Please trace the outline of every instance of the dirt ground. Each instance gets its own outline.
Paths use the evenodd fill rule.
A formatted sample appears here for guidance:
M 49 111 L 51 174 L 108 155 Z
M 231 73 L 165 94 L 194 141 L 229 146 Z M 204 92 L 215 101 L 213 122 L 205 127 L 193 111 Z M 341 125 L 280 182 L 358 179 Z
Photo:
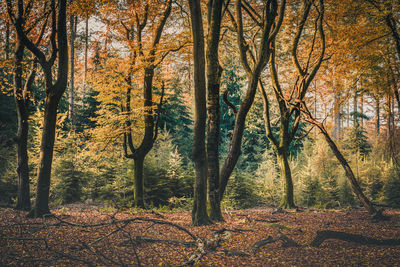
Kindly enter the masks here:
M 166 213 L 154 212 L 139 213 L 129 212 L 105 212 L 97 207 L 78 205 L 72 205 L 52 211 L 55 216 L 42 219 L 25 219 L 26 213 L 7 209 L 0 209 L 0 266 L 7 266 L 114 266 L 184 266 L 188 265 L 205 266 L 320 266 L 325 265 L 350 266 L 400 266 L 400 210 L 390 209 L 385 210 L 385 214 L 391 216 L 388 221 L 373 222 L 363 209 L 357 209 L 345 211 L 335 210 L 320 211 L 316 210 L 289 210 L 281 213 L 268 208 L 228 211 L 224 212 L 225 222 L 207 226 L 195 227 L 191 226 L 190 212 L 170 212 Z M 327 230 L 343 232 L 361 236 L 350 236 L 363 244 L 335 239 L 326 239 L 317 247 L 311 245 L 318 232 Z M 389 239 L 390 246 L 384 242 Z

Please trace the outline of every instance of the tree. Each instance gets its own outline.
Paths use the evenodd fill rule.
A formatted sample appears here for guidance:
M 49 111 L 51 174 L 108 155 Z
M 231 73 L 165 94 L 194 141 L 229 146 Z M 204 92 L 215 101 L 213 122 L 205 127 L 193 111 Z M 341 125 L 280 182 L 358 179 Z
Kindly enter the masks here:
M 108 56 L 103 63 L 103 69 L 92 74 L 95 78 L 94 85 L 100 93 L 98 99 L 102 101 L 104 107 L 102 111 L 107 118 L 101 122 L 99 117 L 98 122 L 106 129 L 113 128 L 105 134 L 117 138 L 123 134 L 123 146 L 124 157 L 134 160 L 134 205 L 145 209 L 144 182 L 143 168 L 145 158 L 152 148 L 158 134 L 158 123 L 165 87 L 165 82 L 161 81 L 160 91 L 161 91 L 160 101 L 157 109 L 155 109 L 155 101 L 152 94 L 155 89 L 153 82 L 157 70 L 168 54 L 179 49 L 167 45 L 164 30 L 172 8 L 172 0 L 166 0 L 157 5 L 147 1 L 143 3 L 136 2 L 126 3 L 116 3 L 110 0 L 99 15 L 103 22 L 115 33 L 116 39 L 124 45 L 125 55 L 109 49 Z M 137 126 L 141 123 L 142 132 L 137 131 Z
M 21 0 L 17 0 L 17 13 L 15 13 L 12 1 L 7 0 L 7 8 L 9 16 L 22 43 L 33 53 L 41 67 L 44 75 L 45 83 L 45 94 L 44 119 L 40 150 L 40 160 L 39 164 L 35 206 L 31 211 L 29 216 L 36 217 L 41 217 L 46 214 L 50 213 L 49 206 L 49 194 L 52 162 L 55 137 L 55 130 L 58 104 L 66 88 L 68 76 L 68 52 L 66 28 L 66 0 L 59 0 L 57 11 L 55 0 L 50 1 L 51 25 L 50 39 L 51 53 L 47 58 L 45 53 L 40 49 L 39 44 L 35 44 L 27 34 L 26 23 L 28 19 L 27 12 L 32 6 L 33 2 L 26 4 Z M 58 58 L 57 75 L 54 81 L 52 68 Z
M 271 57 L 271 48 L 280 29 L 283 19 L 286 6 L 286 0 L 282 1 L 279 8 L 278 1 L 269 1 L 265 2 L 260 6 L 254 8 L 246 1 L 237 0 L 235 3 L 236 17 L 228 10 L 228 14 L 236 31 L 241 63 L 247 75 L 248 81 L 247 89 L 243 99 L 235 115 L 235 124 L 228 154 L 220 173 L 220 186 L 219 191 L 221 200 L 224 193 L 230 176 L 237 162 L 241 152 L 241 146 L 246 118 L 254 99 L 261 74 Z M 256 28 L 256 32 L 252 40 L 246 40 L 244 30 L 244 26 L 242 10 L 248 13 Z M 258 14 L 255 10 L 263 10 L 263 14 Z
M 320 0 L 317 4 L 311 1 L 303 1 L 301 10 L 300 21 L 296 24 L 295 33 L 291 50 L 291 55 L 294 66 L 297 73 L 296 81 L 288 94 L 284 92 L 278 77 L 276 62 L 276 49 L 275 42 L 272 42 L 272 53 L 269 67 L 275 98 L 278 103 L 280 115 L 280 129 L 278 138 L 273 134 L 270 113 L 269 100 L 262 83 L 260 83 L 260 88 L 264 103 L 264 113 L 266 134 L 276 152 L 280 169 L 281 177 L 284 181 L 284 193 L 281 204 L 282 208 L 291 208 L 295 207 L 293 192 L 293 185 L 292 176 L 288 160 L 289 152 L 289 146 L 297 132 L 300 120 L 300 111 L 296 109 L 296 102 L 304 99 L 308 89 L 323 61 L 325 49 L 325 37 L 323 29 L 324 1 Z M 298 54 L 300 38 L 301 38 L 305 29 L 306 23 L 309 17 L 310 11 L 314 5 L 317 14 L 316 16 L 314 33 L 311 40 L 310 51 L 307 58 L 305 56 L 305 64 L 301 65 Z M 317 32 L 320 40 L 319 54 L 315 57 L 314 53 L 316 39 Z M 311 60 L 315 61 L 311 68 Z
M 378 211 L 374 206 L 372 202 L 366 197 L 358 183 L 352 170 L 347 161 L 344 157 L 335 143 L 332 139 L 322 123 L 314 119 L 311 113 L 307 107 L 304 101 L 299 100 L 297 105 L 297 109 L 302 112 L 305 116 L 305 120 L 310 123 L 316 126 L 320 131 L 323 135 L 325 139 L 335 156 L 342 166 L 354 192 L 365 208 L 369 213 L 369 214 L 378 219 L 383 219 L 382 210 Z
M 210 207 L 210 220 L 222 221 L 223 219 L 219 204 L 220 202 L 220 196 L 219 192 L 220 182 L 219 171 L 220 171 L 219 160 L 220 121 L 220 105 L 219 101 L 220 97 L 220 80 L 222 73 L 222 68 L 219 63 L 219 56 L 218 52 L 219 46 L 222 15 L 222 8 L 223 0 L 210 0 L 208 3 L 208 30 L 206 54 L 207 92 L 207 113 L 208 117 L 207 134 L 207 147 L 208 187 L 208 196 Z
M 194 73 L 194 100 L 195 102 L 192 157 L 194 162 L 195 168 L 194 201 L 192 212 L 192 221 L 193 225 L 205 225 L 211 223 L 207 213 L 206 197 L 207 195 L 207 162 L 206 155 L 205 132 L 207 111 L 206 108 L 206 83 L 205 70 L 204 41 L 203 36 L 204 34 L 201 8 L 199 0 L 189 0 L 190 14 L 192 30 L 193 45 L 193 51 Z

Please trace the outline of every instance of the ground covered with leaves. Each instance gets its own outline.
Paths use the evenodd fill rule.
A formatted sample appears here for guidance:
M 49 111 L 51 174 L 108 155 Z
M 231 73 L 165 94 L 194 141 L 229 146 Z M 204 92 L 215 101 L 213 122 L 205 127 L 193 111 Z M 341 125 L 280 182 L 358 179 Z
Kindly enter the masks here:
M 54 216 L 41 219 L 26 219 L 26 212 L 19 212 L 9 209 L 0 209 L 0 266 L 46 266 L 50 265 L 59 266 L 75 265 L 82 266 L 182 266 L 192 265 L 205 266 L 233 266 L 244 265 L 249 266 L 272 265 L 348 265 L 391 266 L 400 265 L 400 210 L 389 209 L 384 212 L 391 217 L 388 221 L 373 222 L 365 211 L 358 209 L 346 211 L 331 210 L 327 211 L 307 210 L 294 210 L 284 211 L 269 209 L 257 209 L 230 211 L 224 213 L 225 222 L 207 226 L 195 227 L 191 226 L 190 212 L 171 212 L 167 213 L 151 212 L 142 213 L 132 212 L 104 212 L 104 209 L 80 205 L 71 205 L 59 210 L 53 210 Z

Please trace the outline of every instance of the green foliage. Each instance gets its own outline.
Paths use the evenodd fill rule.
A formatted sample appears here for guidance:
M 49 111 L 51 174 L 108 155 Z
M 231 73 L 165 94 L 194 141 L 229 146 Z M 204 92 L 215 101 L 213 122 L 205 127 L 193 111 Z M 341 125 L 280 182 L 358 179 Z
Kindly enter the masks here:
M 63 138 L 63 142 L 62 147 L 58 149 L 55 159 L 53 167 L 53 179 L 54 183 L 52 191 L 52 196 L 56 201 L 59 200 L 63 204 L 79 201 L 82 199 L 83 194 L 82 190 L 85 174 L 81 169 L 78 162 L 78 153 L 77 149 L 79 148 L 77 138 L 72 135 L 74 134 L 69 134 Z
M 233 173 L 228 185 L 225 198 L 223 201 L 223 206 L 241 209 L 253 207 L 261 203 L 261 197 L 257 194 L 258 190 L 258 187 L 253 177 L 250 173 L 240 172 Z
M 387 177 L 386 181 L 383 188 L 383 195 L 384 193 L 383 199 L 386 204 L 395 207 L 399 208 L 400 206 L 400 172 L 394 168 L 392 168 L 389 173 L 389 177 Z
M 340 191 L 339 180 L 343 180 L 343 173 L 339 164 L 323 138 L 318 137 L 316 140 L 305 140 L 303 150 L 299 153 L 297 170 L 296 174 L 297 180 L 295 184 L 298 189 L 295 195 L 299 204 L 306 206 L 315 206 L 325 208 L 332 208 L 343 204 L 340 201 Z
M 14 138 L 16 136 L 17 126 L 17 118 L 14 98 L 12 96 L 11 77 L 5 73 L 9 70 L 5 68 L 0 68 L 0 135 L 0 205 L 10 205 L 13 201 L 12 199 L 16 197 L 17 189 L 16 157 L 16 154 Z
M 361 155 L 365 156 L 366 155 L 371 151 L 371 147 L 368 142 L 368 138 L 367 138 L 365 129 L 358 123 L 356 123 L 354 127 L 350 129 L 345 138 L 343 148 L 348 150 L 353 153 L 356 153 L 357 151 L 362 154 Z
M 146 158 L 144 168 L 145 186 L 145 190 L 147 201 L 156 207 L 167 205 L 171 204 L 170 200 L 175 197 L 177 198 L 190 197 L 192 190 L 192 186 L 193 180 L 192 171 L 183 165 L 183 161 L 182 157 L 179 153 L 170 133 L 167 131 L 161 133 L 154 146 Z
M 172 137 L 172 141 L 177 148 L 179 153 L 186 158 L 191 158 L 191 150 L 192 128 L 193 122 L 190 115 L 190 111 L 184 101 L 184 96 L 185 92 L 183 88 L 176 82 L 172 83 L 172 91 L 168 91 L 165 96 L 166 99 L 162 107 L 162 111 L 160 116 L 159 127 L 169 132 Z
M 356 202 L 354 194 L 350 185 L 349 186 L 349 182 L 347 180 L 343 180 L 339 185 L 339 191 L 338 195 L 339 197 L 339 201 L 342 207 L 354 206 Z
M 84 133 L 85 130 L 92 129 L 97 126 L 95 118 L 98 116 L 97 111 L 99 110 L 100 102 L 97 101 L 96 98 L 98 96 L 98 92 L 87 88 L 87 95 L 81 99 L 77 99 L 76 111 L 75 118 L 75 127 L 78 132 Z
M 262 158 L 263 158 L 255 172 L 255 177 L 257 184 L 259 188 L 258 194 L 262 200 L 263 203 L 269 206 L 278 206 L 281 199 L 282 192 L 282 182 L 279 176 L 279 168 L 277 164 L 277 159 L 272 149 L 267 149 L 264 153 Z

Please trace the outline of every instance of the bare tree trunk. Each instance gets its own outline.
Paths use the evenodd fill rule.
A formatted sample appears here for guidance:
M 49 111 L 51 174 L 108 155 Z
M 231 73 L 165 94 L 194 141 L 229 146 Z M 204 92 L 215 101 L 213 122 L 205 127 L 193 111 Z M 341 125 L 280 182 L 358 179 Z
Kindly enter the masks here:
M 295 207 L 293 195 L 293 189 L 294 191 L 291 170 L 289 164 L 287 150 L 289 149 L 283 149 L 283 150 L 277 152 L 277 157 L 281 175 L 284 181 L 284 190 L 282 198 L 281 207 L 284 208 L 293 208 Z
M 211 223 L 207 213 L 206 197 L 207 195 L 207 166 L 205 140 L 206 115 L 206 94 L 205 71 L 204 43 L 203 34 L 203 27 L 200 2 L 199 0 L 191 0 L 189 3 L 192 27 L 193 49 L 194 73 L 194 85 L 195 107 L 194 121 L 193 140 L 193 159 L 195 167 L 195 175 L 196 173 L 194 188 L 194 201 L 192 213 L 192 221 L 193 225 L 205 225 Z
M 210 209 L 210 219 L 217 221 L 223 221 L 220 205 L 219 190 L 219 149 L 220 127 L 220 105 L 219 101 L 220 91 L 220 79 L 222 70 L 219 64 L 218 46 L 219 46 L 221 20 L 222 4 L 223 0 L 209 0 L 208 4 L 209 20 L 209 30 L 208 34 L 206 55 L 207 61 L 207 101 L 208 121 L 207 144 L 208 183 L 208 194 Z
M 345 171 L 346 175 L 350 182 L 353 189 L 353 190 L 361 202 L 367 210 L 371 215 L 376 215 L 377 211 L 369 200 L 363 193 L 357 181 L 351 168 L 346 160 L 342 154 L 337 147 L 333 140 L 332 140 L 327 132 L 321 130 L 321 131 L 325 138 L 328 144 Z
M 338 160 L 342 166 L 345 171 L 346 176 L 350 182 L 352 187 L 353 191 L 366 209 L 370 214 L 378 219 L 383 219 L 381 212 L 383 211 L 377 211 L 370 200 L 365 196 L 356 179 L 352 170 L 347 161 L 336 145 L 334 141 L 333 141 L 322 123 L 316 121 L 312 116 L 310 112 L 303 101 L 299 108 L 305 115 L 307 121 L 314 125 L 318 127 L 320 131 L 324 136 L 328 144 L 335 156 Z
M 335 126 L 334 137 L 336 140 L 339 140 L 340 138 L 341 127 L 340 122 L 340 97 L 338 92 L 336 88 L 335 87 L 334 98 L 334 122 Z
M 286 6 L 286 0 L 282 1 L 279 8 L 277 0 L 264 2 L 266 11 L 261 17 L 265 18 L 262 22 L 261 39 L 259 43 L 257 58 L 255 55 L 256 51 L 250 51 L 244 35 L 242 8 L 245 3 L 240 0 L 236 0 L 235 4 L 236 14 L 236 20 L 228 10 L 228 14 L 237 32 L 237 41 L 239 48 L 241 63 L 247 74 L 248 83 L 246 92 L 237 112 L 228 154 L 220 172 L 220 200 L 222 200 L 227 184 L 241 153 L 241 147 L 247 114 L 252 106 L 258 85 L 260 76 L 271 56 L 271 46 L 273 46 L 274 40 L 280 29 L 283 19 Z M 248 54 L 252 54 L 253 64 L 249 64 Z
M 84 72 L 83 85 L 84 93 L 86 90 L 87 77 L 88 67 L 88 49 L 89 31 L 89 18 L 88 14 L 86 14 L 85 21 L 85 41 L 84 60 Z
M 144 179 L 143 175 L 144 159 L 145 157 L 141 155 L 140 156 L 138 155 L 134 160 L 134 182 L 135 186 L 134 191 L 134 200 L 135 206 L 141 208 L 145 208 L 144 199 Z
M 376 112 L 376 134 L 379 135 L 380 133 L 380 101 L 379 97 L 377 97 L 375 98 L 376 102 L 376 110 L 375 108 Z
M 361 115 L 360 121 L 361 119 L 361 124 L 360 124 L 362 128 L 364 125 L 364 117 L 363 119 L 364 111 L 364 96 L 363 92 L 360 92 L 360 112 L 362 116 Z
M 5 44 L 5 56 L 6 60 L 9 60 L 10 46 L 10 25 L 8 21 L 6 23 L 6 34 L 5 39 L 6 37 Z
M 52 17 L 51 34 L 50 38 L 51 42 L 52 52 L 51 57 L 47 60 L 45 55 L 35 44 L 31 42 L 25 34 L 24 25 L 22 23 L 24 15 L 23 5 L 19 5 L 18 16 L 21 19 L 17 21 L 15 25 L 18 35 L 21 39 L 26 47 L 35 55 L 42 67 L 45 78 L 45 90 L 46 94 L 44 108 L 44 120 L 41 141 L 37 183 L 36 198 L 35 206 L 28 215 L 31 217 L 41 217 L 46 214 L 50 213 L 49 206 L 49 196 L 51 172 L 56 125 L 57 109 L 60 99 L 66 89 L 68 77 L 68 52 L 66 22 L 66 0 L 59 0 L 57 13 L 55 0 L 52 0 L 51 5 Z M 52 66 L 58 57 L 57 78 L 53 84 L 53 79 Z M 13 12 L 10 8 L 8 12 Z M 55 17 L 58 12 L 58 18 Z
M 73 126 L 74 120 L 74 110 L 75 90 L 74 85 L 75 57 L 75 53 L 74 44 L 76 36 L 77 22 L 77 16 L 71 14 L 70 19 L 70 78 L 69 99 L 68 114 L 68 118 Z
M 357 89 L 355 89 L 353 101 L 353 126 L 355 127 L 358 123 L 358 107 L 357 109 L 358 95 L 357 97 L 358 92 Z
M 29 100 L 29 92 L 23 90 L 22 77 L 23 68 L 22 64 L 25 47 L 17 35 L 16 42 L 15 62 L 14 85 L 14 96 L 16 105 L 18 120 L 18 127 L 16 139 L 17 145 L 17 163 L 18 185 L 18 192 L 16 209 L 21 210 L 28 210 L 31 208 L 30 195 L 29 172 L 28 163 L 27 142 L 28 144 L 28 129 L 29 125 L 28 122 L 29 112 L 28 108 Z M 26 89 L 29 89 L 31 83 L 29 80 L 33 79 L 32 73 L 26 83 Z
M 36 217 L 41 217 L 46 214 L 50 214 L 49 203 L 49 193 L 50 187 L 51 169 L 53 157 L 53 152 L 55 137 L 55 133 L 57 113 L 58 100 L 52 97 L 47 96 L 45 102 L 44 119 L 44 123 L 42 133 L 41 143 L 40 150 L 40 158 L 39 163 L 37 183 L 36 192 L 36 200 L 34 208 L 29 216 Z

